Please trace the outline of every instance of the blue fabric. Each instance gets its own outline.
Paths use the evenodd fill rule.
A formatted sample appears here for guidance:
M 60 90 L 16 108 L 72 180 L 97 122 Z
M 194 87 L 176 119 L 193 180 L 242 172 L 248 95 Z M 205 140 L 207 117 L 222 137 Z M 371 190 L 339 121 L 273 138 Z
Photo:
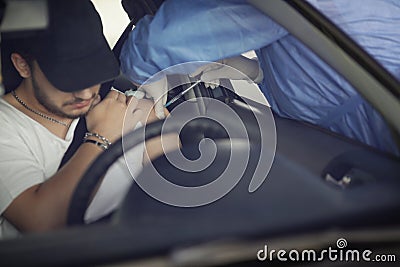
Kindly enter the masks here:
M 246 51 L 260 48 L 274 41 L 287 34 L 285 30 L 253 7 L 247 4 L 245 0 L 220 0 L 216 1 L 204 0 L 189 1 L 185 0 L 172 0 L 164 3 L 157 12 L 155 18 L 147 16 L 140 20 L 124 45 L 121 52 L 121 69 L 131 80 L 142 85 L 148 78 L 160 71 L 177 64 L 192 61 L 214 61 L 222 58 L 234 56 Z M 181 72 L 187 73 L 195 71 L 188 69 Z
M 121 63 L 122 71 L 135 82 L 141 83 L 157 72 L 175 64 L 197 60 L 212 61 L 237 55 L 255 49 L 265 76 L 260 86 L 275 112 L 281 116 L 314 123 L 383 150 L 399 155 L 399 151 L 393 140 L 389 129 L 381 117 L 355 90 L 349 83 L 281 27 L 242 0 L 199 0 L 195 1 L 179 0 L 170 0 L 165 2 L 154 18 L 145 17 L 132 32 L 121 53 Z M 334 22 L 400 80 L 400 0 L 307 0 Z

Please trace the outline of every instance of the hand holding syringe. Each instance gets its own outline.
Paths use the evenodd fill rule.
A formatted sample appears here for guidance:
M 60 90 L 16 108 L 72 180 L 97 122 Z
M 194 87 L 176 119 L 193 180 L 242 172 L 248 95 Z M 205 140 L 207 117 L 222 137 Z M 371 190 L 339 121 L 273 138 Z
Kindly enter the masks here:
M 202 81 L 200 80 L 197 81 L 192 85 L 188 87 L 188 88 L 184 90 L 169 101 L 163 106 L 166 107 L 167 107 L 175 102 L 190 90 L 200 83 Z

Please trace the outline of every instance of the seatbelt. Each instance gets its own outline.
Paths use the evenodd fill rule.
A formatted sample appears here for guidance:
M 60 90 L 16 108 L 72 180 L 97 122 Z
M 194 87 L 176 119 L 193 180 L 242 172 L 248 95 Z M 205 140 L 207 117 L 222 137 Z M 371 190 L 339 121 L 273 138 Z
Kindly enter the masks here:
M 81 118 L 78 123 L 75 130 L 73 139 L 71 144 L 68 148 L 60 164 L 59 169 L 74 155 L 76 151 L 82 143 L 82 141 L 84 137 L 84 135 L 87 131 L 86 124 L 86 120 L 85 118 Z

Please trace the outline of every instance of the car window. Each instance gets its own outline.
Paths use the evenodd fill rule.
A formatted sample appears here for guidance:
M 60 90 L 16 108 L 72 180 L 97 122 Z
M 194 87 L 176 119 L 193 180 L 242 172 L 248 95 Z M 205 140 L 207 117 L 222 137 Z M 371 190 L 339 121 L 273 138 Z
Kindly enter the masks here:
M 130 21 L 127 14 L 123 9 L 120 0 L 92 0 L 92 1 L 96 8 L 102 20 L 104 34 L 111 48 L 115 45 L 118 39 Z
M 398 46 L 398 41 L 400 37 L 400 19 L 393 20 L 393 14 L 400 14 L 400 3 L 397 1 L 392 1 L 366 0 L 364 5 L 359 6 L 357 2 L 342 0 L 333 1 L 315 0 L 308 0 L 308 2 L 328 18 L 367 52 L 394 76 L 399 80 L 400 74 L 400 66 L 395 59 L 400 53 L 400 46 Z M 346 16 L 341 15 L 346 13 Z

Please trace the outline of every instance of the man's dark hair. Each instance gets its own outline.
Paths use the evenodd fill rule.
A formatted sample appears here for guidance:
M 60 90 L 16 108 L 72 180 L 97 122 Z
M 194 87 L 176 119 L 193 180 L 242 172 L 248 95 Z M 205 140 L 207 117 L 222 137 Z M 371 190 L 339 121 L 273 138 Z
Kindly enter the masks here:
M 6 93 L 7 93 L 15 89 L 21 83 L 22 79 L 17 71 L 14 67 L 11 60 L 11 54 L 16 53 L 20 54 L 27 62 L 27 64 L 31 67 L 34 60 L 34 57 L 28 49 L 24 47 L 21 42 L 22 40 L 18 38 L 9 37 L 7 34 L 2 34 L 1 39 L 2 39 L 1 46 L 1 52 L 2 64 L 1 69 L 3 81 L 4 88 Z

